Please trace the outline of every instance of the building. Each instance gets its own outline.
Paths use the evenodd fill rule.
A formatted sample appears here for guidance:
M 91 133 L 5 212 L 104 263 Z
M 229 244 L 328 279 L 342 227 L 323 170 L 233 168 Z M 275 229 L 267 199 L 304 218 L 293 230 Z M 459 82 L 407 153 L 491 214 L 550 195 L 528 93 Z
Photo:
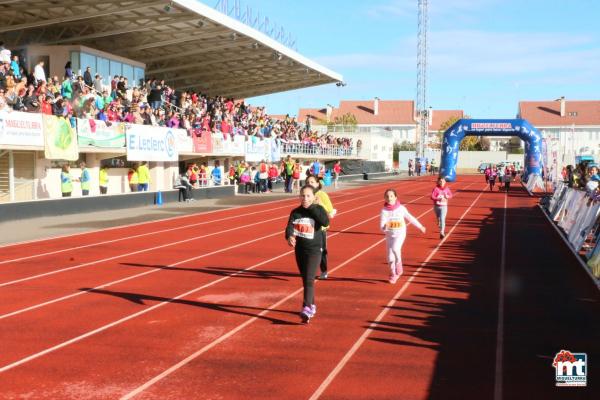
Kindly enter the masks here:
M 575 157 L 581 155 L 593 155 L 596 162 L 600 161 L 600 101 L 569 101 L 562 97 L 553 101 L 523 101 L 519 103 L 519 117 L 526 119 L 540 130 L 545 140 L 545 153 L 547 168 L 550 176 L 556 179 L 560 179 L 559 175 L 562 168 L 567 165 L 575 165 Z

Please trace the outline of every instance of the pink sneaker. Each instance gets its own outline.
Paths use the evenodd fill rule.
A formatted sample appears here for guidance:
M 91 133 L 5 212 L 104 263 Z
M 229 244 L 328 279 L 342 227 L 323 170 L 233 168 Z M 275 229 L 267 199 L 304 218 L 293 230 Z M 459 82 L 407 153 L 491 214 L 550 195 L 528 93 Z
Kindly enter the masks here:
M 397 263 L 395 267 L 395 271 L 397 276 L 399 276 L 403 274 L 403 265 L 401 263 Z
M 399 276 L 394 274 L 390 274 L 389 279 L 389 283 L 391 284 L 395 284 L 397 281 L 399 277 Z

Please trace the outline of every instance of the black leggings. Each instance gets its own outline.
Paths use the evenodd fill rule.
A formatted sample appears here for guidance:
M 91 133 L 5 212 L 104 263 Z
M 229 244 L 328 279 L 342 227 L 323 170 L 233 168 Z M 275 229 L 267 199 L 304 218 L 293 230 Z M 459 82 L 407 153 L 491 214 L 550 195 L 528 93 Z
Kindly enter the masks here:
M 317 268 L 321 260 L 321 253 L 308 253 L 300 251 L 296 249 L 295 255 L 298 268 L 302 278 L 304 290 L 303 306 L 310 306 L 315 304 L 314 297 L 314 284 Z
M 327 253 L 328 255 L 327 248 L 327 231 L 323 231 L 323 239 L 322 252 L 320 264 L 320 268 L 321 272 L 327 272 Z

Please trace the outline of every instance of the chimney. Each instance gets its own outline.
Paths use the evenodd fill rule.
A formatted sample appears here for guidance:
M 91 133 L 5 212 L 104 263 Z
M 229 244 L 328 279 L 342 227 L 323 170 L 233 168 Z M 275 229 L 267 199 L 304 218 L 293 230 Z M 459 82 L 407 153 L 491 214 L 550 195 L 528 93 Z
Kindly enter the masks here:
M 377 97 L 375 97 L 374 100 L 373 112 L 375 116 L 377 116 L 379 111 L 379 100 L 381 100 Z
M 560 115 L 561 117 L 565 117 L 566 113 L 566 103 L 565 98 L 563 95 L 560 99 Z
M 327 104 L 326 111 L 326 121 L 329 122 L 330 122 L 333 109 L 333 108 L 334 107 L 329 104 Z

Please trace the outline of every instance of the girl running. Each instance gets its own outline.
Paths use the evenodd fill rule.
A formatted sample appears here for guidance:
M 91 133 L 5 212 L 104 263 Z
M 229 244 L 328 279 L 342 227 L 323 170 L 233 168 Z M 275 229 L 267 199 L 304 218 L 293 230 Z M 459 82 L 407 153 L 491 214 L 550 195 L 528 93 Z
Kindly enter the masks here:
M 304 323 L 308 323 L 316 314 L 316 307 L 314 297 L 314 281 L 317 268 L 321 260 L 322 244 L 322 226 L 329 226 L 329 219 L 323 207 L 314 203 L 315 201 L 315 192 L 313 186 L 305 185 L 300 189 L 300 198 L 301 202 L 300 206 L 291 211 L 285 233 L 286 240 L 291 247 L 294 247 L 296 262 L 302 278 L 304 290 L 303 304 L 300 316 Z
M 491 169 L 490 172 L 488 179 L 490 190 L 491 191 L 493 191 L 493 187 L 494 188 L 497 175 L 497 171 L 495 167 L 494 169 Z
M 384 194 L 385 203 L 381 212 L 380 225 L 381 229 L 385 232 L 389 267 L 390 269 L 389 282 L 394 285 L 403 272 L 403 267 L 401 257 L 401 249 L 406 236 L 406 219 L 424 233 L 426 232 L 426 228 L 414 217 L 408 211 L 397 199 L 397 195 L 395 189 L 387 189 Z
M 322 206 L 330 219 L 334 217 L 337 211 L 335 210 L 327 193 L 323 190 L 321 181 L 318 180 L 317 177 L 311 175 L 306 179 L 306 184 L 312 186 L 315 192 L 315 198 L 316 196 L 315 204 Z M 328 252 L 327 249 L 327 230 L 330 226 L 323 226 L 323 240 L 322 253 L 320 267 L 321 275 L 320 273 L 319 279 L 324 280 L 328 278 L 327 259 Z
M 440 238 L 444 239 L 445 235 L 445 221 L 447 213 L 448 204 L 448 200 L 453 197 L 449 187 L 447 186 L 444 178 L 439 178 L 437 182 L 437 186 L 432 190 L 431 198 L 434 202 L 434 211 L 436 216 L 438 220 L 438 224 L 440 231 Z

